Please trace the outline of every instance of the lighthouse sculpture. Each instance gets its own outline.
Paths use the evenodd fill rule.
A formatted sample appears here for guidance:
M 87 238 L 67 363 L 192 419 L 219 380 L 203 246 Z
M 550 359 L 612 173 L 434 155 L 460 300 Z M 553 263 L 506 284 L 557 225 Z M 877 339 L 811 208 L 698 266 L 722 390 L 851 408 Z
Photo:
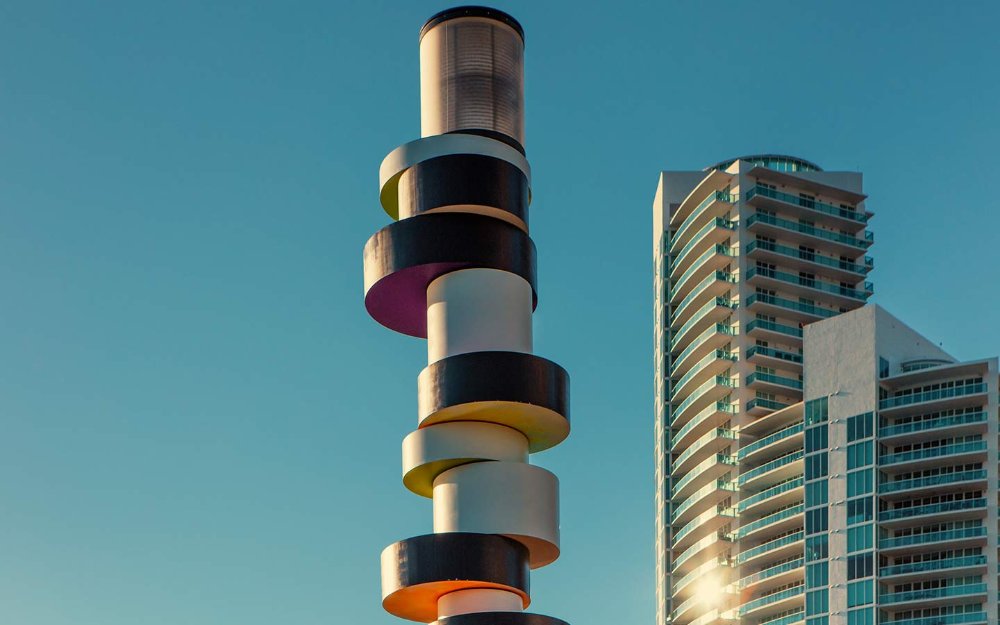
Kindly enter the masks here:
M 381 557 L 382 605 L 391 614 L 409 620 L 440 625 L 566 625 L 559 619 L 530 613 L 529 570 L 551 564 L 560 554 L 557 477 L 530 462 L 530 455 L 557 445 L 569 435 L 569 378 L 563 367 L 533 354 L 532 315 L 537 303 L 535 245 L 528 232 L 531 174 L 524 148 L 523 28 L 505 12 L 483 7 L 458 7 L 434 15 L 420 30 L 421 138 L 398 147 L 385 158 L 380 169 L 380 203 L 394 222 L 371 236 L 364 249 L 365 305 L 372 318 L 393 331 L 427 339 L 428 365 L 417 375 L 417 428 L 402 441 L 402 482 L 412 493 L 433 500 L 433 533 L 404 539 L 385 547 Z

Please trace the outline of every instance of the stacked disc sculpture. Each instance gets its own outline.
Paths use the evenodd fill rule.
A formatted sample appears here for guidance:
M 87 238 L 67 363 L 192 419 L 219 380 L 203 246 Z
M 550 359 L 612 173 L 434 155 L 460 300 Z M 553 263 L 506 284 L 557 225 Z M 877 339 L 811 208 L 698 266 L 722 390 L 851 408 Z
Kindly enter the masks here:
M 372 235 L 364 248 L 365 306 L 375 321 L 397 332 L 427 339 L 429 364 L 418 376 L 418 425 L 402 443 L 402 480 L 406 488 L 433 501 L 433 534 L 404 539 L 385 548 L 381 558 L 383 608 L 396 617 L 439 625 L 566 625 L 560 619 L 524 612 L 530 603 L 529 570 L 547 565 L 559 556 L 558 480 L 552 473 L 529 463 L 529 454 L 558 445 L 569 433 L 568 374 L 559 365 L 532 354 L 532 314 L 537 302 L 535 245 L 529 236 L 530 169 L 524 153 L 523 61 L 524 35 L 519 22 L 501 11 L 483 7 L 460 7 L 436 14 L 420 30 L 421 138 L 392 150 L 380 167 L 380 202 L 395 222 Z

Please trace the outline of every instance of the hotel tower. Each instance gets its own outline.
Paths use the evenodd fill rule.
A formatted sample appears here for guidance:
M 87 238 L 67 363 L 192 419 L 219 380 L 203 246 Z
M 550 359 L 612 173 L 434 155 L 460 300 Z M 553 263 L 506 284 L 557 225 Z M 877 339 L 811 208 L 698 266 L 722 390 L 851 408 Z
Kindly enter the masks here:
M 996 499 L 998 394 L 997 359 L 960 363 L 877 306 L 864 304 L 872 293 L 869 220 L 859 172 L 828 172 L 803 159 L 777 155 L 753 155 L 719 163 L 702 171 L 662 172 L 654 199 L 656 625 L 943 625 L 997 622 L 997 587 Z
M 525 155 L 523 84 L 524 33 L 519 23 L 506 13 L 483 7 L 460 7 L 435 14 L 419 31 L 421 138 L 398 147 L 385 158 L 380 168 L 380 202 L 393 222 L 373 235 L 364 247 L 365 306 L 373 319 L 393 331 L 427 340 L 428 364 L 417 377 L 417 428 L 402 440 L 402 483 L 416 495 L 433 500 L 433 533 L 403 539 L 386 547 L 381 556 L 382 608 L 399 618 L 440 625 L 566 625 L 561 620 L 524 611 L 530 603 L 529 570 L 549 565 L 560 556 L 558 482 L 554 474 L 529 462 L 530 454 L 558 445 L 569 433 L 569 378 L 561 366 L 532 353 L 532 314 L 537 302 L 535 245 L 529 235 L 530 170 Z

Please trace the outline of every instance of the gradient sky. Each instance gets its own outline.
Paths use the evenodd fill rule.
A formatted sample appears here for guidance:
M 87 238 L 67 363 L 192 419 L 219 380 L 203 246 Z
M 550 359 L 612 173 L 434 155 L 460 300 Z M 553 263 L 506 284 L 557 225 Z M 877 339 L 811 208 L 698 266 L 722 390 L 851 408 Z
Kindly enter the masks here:
M 425 342 L 388 332 L 367 317 L 362 304 L 362 245 L 388 219 L 377 203 L 377 169 L 386 152 L 419 135 L 417 33 L 425 18 L 450 4 L 438 1 L 278 2 L 74 2 L 9 0 L 0 4 L 0 570 L 0 623 L 42 625 L 401 624 L 379 607 L 378 554 L 386 543 L 431 531 L 431 505 L 401 487 L 399 442 L 415 425 L 415 378 L 426 362 Z M 503 0 L 496 5 L 521 19 L 527 34 L 527 149 L 534 171 L 533 236 L 539 248 L 539 304 L 535 319 L 537 353 L 562 363 L 572 374 L 574 432 L 566 443 L 535 458 L 562 479 L 563 558 L 533 575 L 534 609 L 571 622 L 650 625 L 653 615 L 652 496 L 651 201 L 659 169 L 695 169 L 734 155 L 771 150 L 799 155 L 830 169 L 863 170 L 876 239 L 875 300 L 963 360 L 1000 354 L 997 151 L 1000 140 L 998 2 L 657 2 L 600 4 Z

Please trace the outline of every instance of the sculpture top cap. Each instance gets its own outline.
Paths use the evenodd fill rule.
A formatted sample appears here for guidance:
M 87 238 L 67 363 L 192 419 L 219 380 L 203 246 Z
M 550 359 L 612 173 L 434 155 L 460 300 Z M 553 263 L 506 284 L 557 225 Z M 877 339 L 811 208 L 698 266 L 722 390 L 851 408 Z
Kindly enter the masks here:
M 429 18 L 420 31 L 420 40 L 430 30 L 437 25 L 452 19 L 468 17 L 474 17 L 492 19 L 511 27 L 524 42 L 524 29 L 517 20 L 507 13 L 490 7 L 470 5 L 451 8 L 442 11 Z

